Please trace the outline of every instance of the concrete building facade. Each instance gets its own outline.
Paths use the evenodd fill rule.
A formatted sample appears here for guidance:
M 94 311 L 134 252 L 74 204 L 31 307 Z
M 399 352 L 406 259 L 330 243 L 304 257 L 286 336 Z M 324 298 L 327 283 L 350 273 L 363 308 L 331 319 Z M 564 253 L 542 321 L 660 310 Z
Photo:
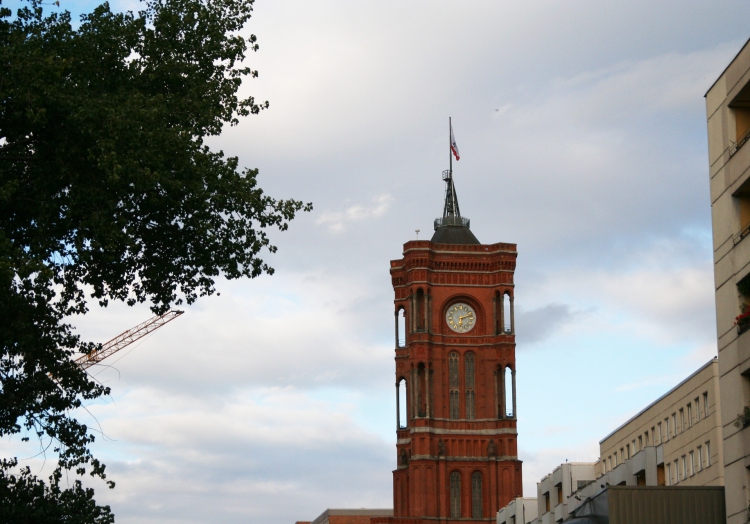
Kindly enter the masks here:
M 536 506 L 538 515 L 530 524 L 550 524 L 569 521 L 576 522 L 576 518 L 592 500 L 607 499 L 601 495 L 612 486 L 683 488 L 715 486 L 724 486 L 724 466 L 722 448 L 721 400 L 719 393 L 719 360 L 714 358 L 600 441 L 600 459 L 590 463 L 566 463 L 559 466 L 537 484 Z M 511 515 L 518 515 L 518 508 L 508 505 L 497 513 L 497 524 L 511 524 Z M 672 495 L 666 496 L 665 501 L 676 500 Z
M 750 147 L 747 143 L 750 135 L 750 41 L 743 47 L 708 91 L 706 95 L 710 192 L 712 215 L 717 333 L 722 415 L 723 451 L 727 520 L 729 524 L 747 523 L 750 504 L 750 386 L 750 274 L 750 228 Z
M 538 514 L 537 498 L 527 498 L 519 497 L 514 499 L 497 513 L 497 524 L 529 524 L 537 518 Z

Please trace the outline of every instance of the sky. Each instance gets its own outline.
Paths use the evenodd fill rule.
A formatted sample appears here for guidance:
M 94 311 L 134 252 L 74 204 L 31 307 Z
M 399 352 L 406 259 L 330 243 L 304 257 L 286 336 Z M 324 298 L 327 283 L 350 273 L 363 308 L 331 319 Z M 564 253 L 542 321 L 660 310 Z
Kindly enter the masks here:
M 260 48 L 246 62 L 261 74 L 242 85 L 242 93 L 270 103 L 270 108 L 211 139 L 210 147 L 238 157 L 241 166 L 260 169 L 259 183 L 271 196 L 314 202 L 314 212 L 297 217 L 287 232 L 270 232 L 279 252 L 267 257 L 277 273 L 252 280 L 217 282 L 220 295 L 201 299 L 180 317 L 91 372 L 113 392 L 77 415 L 102 434 L 93 447 L 118 487 L 111 491 L 96 483 L 98 502 L 112 505 L 118 523 L 286 523 L 314 519 L 327 508 L 392 507 L 391 471 L 396 467 L 393 314 L 389 261 L 400 258 L 405 241 L 431 236 L 433 220 L 441 214 L 444 187 L 440 172 L 448 167 L 448 116 L 462 157 L 453 167 L 461 209 L 482 243 L 510 242 L 518 244 L 515 297 L 517 325 L 518 439 L 525 495 L 534 496 L 536 482 L 564 461 L 596 461 L 599 440 L 716 355 L 704 94 L 748 38 L 749 3 L 742 1 L 669 0 L 617 2 L 597 0 L 445 1 L 258 0 L 247 32 L 257 35 Z M 86 339 L 102 342 L 150 317 L 148 307 L 115 305 L 72 320 Z M 36 452 L 7 438 L 0 449 L 25 459 Z M 96 4 L 61 0 L 62 7 L 78 13 Z M 115 9 L 138 9 L 138 3 L 114 1 Z M 38 457 L 26 461 L 38 472 L 45 471 Z

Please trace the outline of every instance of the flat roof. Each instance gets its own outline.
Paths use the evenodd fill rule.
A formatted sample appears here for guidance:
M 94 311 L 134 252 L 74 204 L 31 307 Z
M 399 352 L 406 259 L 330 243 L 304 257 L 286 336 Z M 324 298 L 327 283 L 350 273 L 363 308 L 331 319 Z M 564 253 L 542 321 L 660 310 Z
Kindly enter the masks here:
M 393 509 L 375 508 L 367 509 L 369 508 L 349 509 L 338 509 L 328 508 L 323 513 L 313 520 L 311 524 L 318 524 L 326 520 L 330 516 L 340 515 L 343 516 L 393 516 Z
M 601 440 L 599 442 L 600 446 L 605 441 L 611 437 L 617 432 L 629 424 L 633 421 L 676 390 L 709 366 L 718 361 L 716 356 L 709 361 L 678 384 L 650 404 L 628 420 L 613 431 Z
M 720 78 L 725 74 L 728 69 L 739 55 L 750 42 L 750 37 L 730 61 L 719 76 L 716 79 L 709 88 L 704 95 L 704 99 L 710 90 L 714 87 Z

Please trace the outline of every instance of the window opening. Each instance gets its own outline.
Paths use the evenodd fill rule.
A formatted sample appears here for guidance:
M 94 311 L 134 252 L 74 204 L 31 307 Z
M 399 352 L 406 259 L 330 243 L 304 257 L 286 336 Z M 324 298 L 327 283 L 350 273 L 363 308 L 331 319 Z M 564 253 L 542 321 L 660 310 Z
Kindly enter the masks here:
M 510 297 L 508 293 L 503 294 L 503 302 L 502 300 L 503 308 L 503 331 L 506 333 L 511 333 L 511 308 Z
M 455 352 L 451 352 L 449 355 L 449 418 L 453 420 L 457 420 L 460 418 L 459 409 L 459 374 L 458 365 L 459 355 Z
M 475 419 L 475 358 L 474 353 L 469 352 L 464 356 L 465 362 L 464 366 L 465 370 L 466 407 L 466 419 L 471 420 Z
M 417 417 L 426 417 L 426 371 L 424 363 L 419 363 L 417 370 Z
M 460 473 L 454 470 L 450 475 L 450 510 L 451 518 L 461 518 L 460 495 L 461 488 L 460 483 Z
M 505 391 L 506 407 L 505 405 L 506 412 L 506 416 L 510 417 L 514 417 L 513 407 L 515 404 L 513 396 L 513 380 L 512 371 L 510 367 L 506 367 L 504 374 L 504 383 Z
M 406 337 L 406 314 L 405 309 L 401 308 L 397 313 L 396 334 L 396 341 L 397 347 L 401 348 L 405 347 Z
M 705 444 L 706 458 L 705 463 L 707 468 L 710 467 L 711 463 L 710 446 L 710 441 L 706 441 Z
M 404 428 L 408 427 L 407 384 L 406 379 L 401 378 L 398 383 L 397 389 L 398 391 L 398 402 L 397 407 L 399 428 Z
M 697 446 L 697 471 L 701 471 L 703 468 L 703 453 L 702 446 Z
M 423 291 L 421 288 L 417 291 L 416 298 L 416 326 L 418 331 L 425 331 L 425 296 Z
M 708 397 L 708 393 L 704 391 L 703 395 L 704 413 L 705 418 L 708 418 L 709 414 Z
M 477 519 L 483 518 L 482 497 L 482 475 L 479 471 L 472 473 L 472 518 Z
M 700 421 L 701 419 L 701 412 L 700 408 L 699 397 L 695 397 L 694 401 L 696 408 L 696 422 Z

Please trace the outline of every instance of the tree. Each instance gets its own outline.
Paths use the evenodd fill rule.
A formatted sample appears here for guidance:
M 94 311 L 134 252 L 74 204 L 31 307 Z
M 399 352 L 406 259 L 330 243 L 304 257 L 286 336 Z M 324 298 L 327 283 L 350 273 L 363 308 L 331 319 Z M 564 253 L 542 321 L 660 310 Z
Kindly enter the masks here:
M 107 2 L 83 17 L 75 29 L 68 12 L 46 14 L 39 0 L 13 13 L 0 4 L 0 386 L 0 436 L 34 437 L 57 453 L 57 468 L 47 485 L 25 470 L 14 473 L 15 460 L 0 462 L 0 521 L 13 522 L 42 500 L 62 513 L 47 512 L 60 522 L 67 508 L 78 508 L 75 522 L 111 522 L 110 508 L 95 506 L 92 493 L 78 485 L 68 489 L 59 483 L 64 470 L 105 479 L 105 467 L 88 449 L 96 436 L 73 413 L 84 401 L 106 395 L 110 390 L 95 383 L 70 360 L 73 353 L 94 351 L 97 345 L 82 341 L 65 318 L 87 312 L 87 300 L 94 299 L 104 306 L 111 300 L 150 304 L 156 314 L 214 292 L 215 277 L 241 278 L 274 272 L 261 258 L 261 251 L 276 252 L 265 231 L 272 226 L 284 231 L 297 212 L 310 210 L 312 204 L 269 198 L 256 183 L 257 170 L 239 170 L 237 159 L 210 150 L 203 141 L 243 117 L 269 107 L 237 96 L 242 79 L 258 75 L 242 64 L 248 50 L 258 50 L 255 36 L 240 36 L 252 12 L 253 0 L 147 0 L 141 13 L 113 13 Z

